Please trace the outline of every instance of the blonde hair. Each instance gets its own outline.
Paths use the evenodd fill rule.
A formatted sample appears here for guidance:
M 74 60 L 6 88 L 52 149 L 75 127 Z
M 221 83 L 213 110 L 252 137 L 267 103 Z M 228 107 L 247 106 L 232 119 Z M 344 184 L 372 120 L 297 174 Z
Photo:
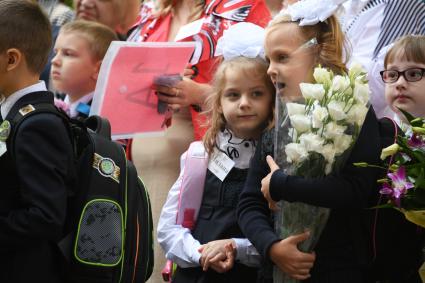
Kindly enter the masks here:
M 272 94 L 275 94 L 275 88 L 270 78 L 267 74 L 268 65 L 266 61 L 261 58 L 248 58 L 243 56 L 223 61 L 217 69 L 212 82 L 213 92 L 208 97 L 206 101 L 206 110 L 203 114 L 207 116 L 207 121 L 205 126 L 208 127 L 203 139 L 204 146 L 208 154 L 212 153 L 216 144 L 216 138 L 219 132 L 224 130 L 226 126 L 226 121 L 223 113 L 220 111 L 221 107 L 221 99 L 226 83 L 226 71 L 232 67 L 232 72 L 242 72 L 262 78 L 266 87 L 267 87 Z M 269 109 L 271 109 L 267 125 L 265 125 L 265 129 L 273 128 L 274 120 L 274 100 L 273 98 Z
M 405 60 L 425 64 L 425 36 L 421 35 L 407 35 L 397 40 L 387 53 L 384 60 L 384 67 L 386 68 L 389 63 L 394 61 L 395 58 L 399 56 Z
M 97 61 L 102 60 L 106 53 L 108 48 L 112 41 L 118 40 L 116 33 L 110 28 L 102 24 L 96 22 L 83 20 L 76 20 L 66 24 L 61 28 L 60 33 L 64 34 L 69 33 L 75 33 L 84 37 L 88 41 L 90 50 L 94 60 Z
M 154 15 L 156 17 L 160 17 L 164 16 L 173 11 L 173 10 L 176 5 L 176 1 L 181 1 L 179 0 L 158 0 L 157 3 Z M 205 0 L 197 0 L 194 9 L 190 18 L 192 20 L 196 20 L 201 14 L 205 6 Z
M 346 63 L 348 61 L 349 51 L 345 44 L 345 37 L 342 31 L 339 23 L 336 17 L 332 15 L 324 22 L 320 22 L 314 25 L 302 26 L 297 26 L 303 39 L 308 40 L 316 37 L 318 44 L 318 49 L 316 59 L 316 64 L 320 64 L 322 67 L 326 67 L 330 69 L 335 73 L 342 74 L 347 72 Z M 279 14 L 271 21 L 266 29 L 266 33 L 282 24 L 289 23 L 299 24 L 297 22 L 293 22 L 288 14 Z

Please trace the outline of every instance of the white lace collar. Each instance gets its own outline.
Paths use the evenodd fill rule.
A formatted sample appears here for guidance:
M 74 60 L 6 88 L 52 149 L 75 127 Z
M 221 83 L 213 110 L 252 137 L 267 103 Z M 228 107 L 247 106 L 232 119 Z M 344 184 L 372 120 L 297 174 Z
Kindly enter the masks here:
M 249 164 L 252 157 L 255 151 L 257 141 L 252 139 L 241 139 L 237 137 L 229 130 L 225 129 L 224 131 L 219 133 L 217 137 L 217 146 L 216 150 L 223 152 L 230 158 L 235 162 L 235 167 L 240 169 L 244 169 L 249 168 Z

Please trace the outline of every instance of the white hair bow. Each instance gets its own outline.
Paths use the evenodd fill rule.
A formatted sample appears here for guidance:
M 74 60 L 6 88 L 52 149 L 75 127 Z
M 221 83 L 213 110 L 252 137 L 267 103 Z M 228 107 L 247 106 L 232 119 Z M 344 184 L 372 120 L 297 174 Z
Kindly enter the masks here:
M 257 25 L 247 22 L 241 22 L 231 26 L 226 30 L 224 32 L 223 36 L 219 38 L 216 48 L 215 56 L 219 56 L 222 55 L 226 61 L 227 60 L 241 56 L 250 58 L 254 58 L 258 57 L 265 58 L 264 53 L 263 45 L 265 30 L 261 27 Z
M 319 22 L 323 22 L 333 14 L 340 8 L 342 3 L 346 2 L 348 0 L 301 0 L 291 5 L 290 5 L 284 13 L 289 14 L 292 21 L 300 21 L 300 26 L 313 25 Z

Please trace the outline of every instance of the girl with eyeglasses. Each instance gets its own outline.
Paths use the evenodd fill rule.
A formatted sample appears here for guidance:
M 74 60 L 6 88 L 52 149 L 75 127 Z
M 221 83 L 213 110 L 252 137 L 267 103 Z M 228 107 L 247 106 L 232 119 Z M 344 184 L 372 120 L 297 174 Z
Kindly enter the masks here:
M 397 114 L 397 119 L 404 120 L 404 116 L 400 113 L 400 109 L 404 110 L 417 117 L 425 117 L 425 79 L 423 79 L 425 72 L 425 36 L 413 35 L 402 37 L 402 38 L 395 42 L 394 46 L 387 52 L 384 63 L 385 70 L 381 71 L 381 77 L 385 84 L 385 93 L 386 101 Z
M 425 230 L 406 220 L 403 214 L 391 209 L 379 209 L 374 216 L 374 228 L 372 240 L 376 257 L 374 258 L 372 278 L 381 282 L 420 282 L 418 270 L 423 261 L 423 255 L 422 251 L 425 239 Z M 400 109 L 404 110 L 417 117 L 425 117 L 425 81 L 423 77 L 425 73 L 425 36 L 409 35 L 401 38 L 394 43 L 385 56 L 384 63 L 385 70 L 380 72 L 382 80 L 385 84 L 385 97 L 388 104 L 396 114 L 394 118 L 400 128 L 397 133 L 408 135 L 412 133 L 410 127 L 404 122 L 405 118 Z M 380 119 L 381 144 L 383 148 L 390 145 L 394 142 L 394 125 L 387 119 Z M 375 204 L 383 203 L 387 199 L 376 196 Z

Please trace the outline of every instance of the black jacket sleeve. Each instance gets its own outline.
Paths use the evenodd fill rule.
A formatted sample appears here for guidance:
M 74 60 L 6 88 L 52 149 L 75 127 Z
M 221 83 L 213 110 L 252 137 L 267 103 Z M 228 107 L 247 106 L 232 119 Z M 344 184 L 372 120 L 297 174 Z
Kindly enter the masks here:
M 261 181 L 269 172 L 269 168 L 266 162 L 263 148 L 264 145 L 261 141 L 257 148 L 255 154 L 251 162 L 250 167 L 245 185 L 240 197 L 237 210 L 239 225 L 244 234 L 253 244 L 262 256 L 266 259 L 268 258 L 268 251 L 272 244 L 280 240 L 280 239 L 274 232 L 271 214 L 272 212 L 269 210 L 268 205 L 261 192 Z
M 309 179 L 297 176 L 289 176 L 284 174 L 282 170 L 278 170 L 273 173 L 270 183 L 270 193 L 272 198 L 277 201 L 282 199 L 291 202 L 302 202 L 317 206 L 342 209 L 363 208 L 368 206 L 367 201 L 371 193 L 376 187 L 376 181 L 379 177 L 380 171 L 374 168 L 365 168 L 353 166 L 354 162 L 366 162 L 370 164 L 381 164 L 380 158 L 381 144 L 378 122 L 372 108 L 368 113 L 358 138 L 343 168 L 339 174 L 331 174 L 321 178 L 315 178 Z
M 15 136 L 13 157 L 15 161 L 12 165 L 16 167 L 19 183 L 19 190 L 20 206 L 13 210 L 6 216 L 0 217 L 0 244 L 3 249 L 24 247 L 34 241 L 44 240 L 49 241 L 56 241 L 61 236 L 66 214 L 67 186 L 66 182 L 72 162 L 72 148 L 70 139 L 64 123 L 58 116 L 48 113 L 41 113 L 24 120 L 18 128 Z

